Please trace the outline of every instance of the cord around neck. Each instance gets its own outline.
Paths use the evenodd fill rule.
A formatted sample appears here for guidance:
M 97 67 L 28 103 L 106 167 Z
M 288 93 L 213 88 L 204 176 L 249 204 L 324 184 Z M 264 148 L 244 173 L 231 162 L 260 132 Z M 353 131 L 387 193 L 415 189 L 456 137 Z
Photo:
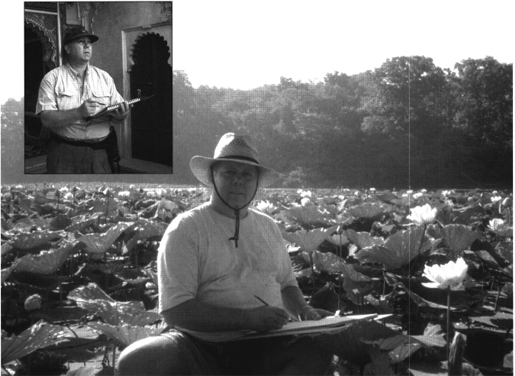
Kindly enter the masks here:
M 240 213 L 241 209 L 249 205 L 253 200 L 257 192 L 258 187 L 258 183 L 256 183 L 256 187 L 252 196 L 250 200 L 240 208 L 235 208 L 231 206 L 228 202 L 223 199 L 219 192 L 215 182 L 214 177 L 213 169 L 211 167 L 211 178 L 215 192 L 222 202 L 228 207 L 234 211 L 236 218 L 235 228 L 235 232 L 233 237 L 229 238 L 229 241 L 234 240 L 236 249 L 238 246 L 239 233 L 240 223 Z

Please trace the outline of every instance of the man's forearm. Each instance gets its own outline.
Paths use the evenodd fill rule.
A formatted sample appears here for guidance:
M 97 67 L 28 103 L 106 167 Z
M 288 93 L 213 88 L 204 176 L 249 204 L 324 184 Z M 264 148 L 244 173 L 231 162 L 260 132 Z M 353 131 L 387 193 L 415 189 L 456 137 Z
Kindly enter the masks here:
M 178 326 L 185 329 L 207 332 L 218 331 L 240 330 L 245 328 L 245 310 L 241 309 L 221 307 L 200 302 L 194 299 L 191 299 L 177 306 L 163 312 L 163 316 L 167 325 Z
M 43 126 L 50 128 L 59 128 L 65 126 L 82 119 L 79 112 L 77 108 L 76 109 L 64 110 L 49 110 L 41 112 L 40 116 Z

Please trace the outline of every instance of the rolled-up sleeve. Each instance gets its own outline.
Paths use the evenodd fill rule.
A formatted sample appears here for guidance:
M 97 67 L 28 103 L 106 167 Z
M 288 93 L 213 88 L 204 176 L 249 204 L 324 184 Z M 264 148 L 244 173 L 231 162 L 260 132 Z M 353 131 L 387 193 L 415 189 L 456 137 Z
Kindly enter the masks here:
M 198 289 L 199 263 L 199 257 L 197 248 L 192 240 L 188 235 L 189 231 L 185 231 L 184 224 L 176 218 L 170 225 L 163 237 L 158 252 L 157 265 L 159 289 L 159 311 L 163 312 L 197 296 Z
M 35 111 L 36 115 L 43 111 L 54 110 L 58 110 L 56 96 L 55 92 L 56 76 L 52 70 L 44 77 L 40 84 L 38 94 L 38 98 Z

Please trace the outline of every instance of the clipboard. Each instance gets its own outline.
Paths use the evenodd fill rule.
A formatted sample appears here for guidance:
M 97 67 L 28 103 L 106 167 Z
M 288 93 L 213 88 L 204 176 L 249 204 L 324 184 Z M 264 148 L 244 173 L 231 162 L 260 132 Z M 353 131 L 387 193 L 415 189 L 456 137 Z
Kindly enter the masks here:
M 88 122 L 94 119 L 99 118 L 106 115 L 106 114 L 116 110 L 122 106 L 123 102 L 121 102 L 106 107 L 97 113 L 93 115 L 87 117 L 84 119 Z M 129 104 L 129 105 L 152 98 L 155 95 L 149 95 L 151 96 L 144 97 L 140 97 L 132 99 L 126 102 Z
M 208 342 L 212 342 L 216 343 L 236 341 L 293 335 L 332 333 L 340 330 L 347 325 L 360 320 L 373 319 L 381 319 L 390 315 L 365 314 L 363 315 L 351 315 L 339 317 L 329 317 L 318 320 L 314 320 L 291 322 L 285 325 L 280 329 L 271 331 L 264 333 L 260 333 L 252 331 L 236 331 L 214 332 L 200 332 L 188 330 L 181 328 L 176 329 L 185 332 L 197 338 Z

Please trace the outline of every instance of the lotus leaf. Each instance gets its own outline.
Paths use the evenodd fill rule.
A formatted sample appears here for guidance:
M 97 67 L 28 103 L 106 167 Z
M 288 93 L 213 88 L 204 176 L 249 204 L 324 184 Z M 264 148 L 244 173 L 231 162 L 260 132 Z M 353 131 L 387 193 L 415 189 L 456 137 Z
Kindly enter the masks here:
M 1 245 L 1 256 L 3 256 L 8 253 L 12 251 L 14 248 L 11 244 L 7 243 L 5 243 Z
M 384 244 L 384 239 L 380 237 L 374 237 L 367 232 L 357 232 L 353 230 L 345 230 L 344 233 L 352 243 L 356 245 L 358 248 L 362 249 L 375 246 Z
M 117 342 L 124 347 L 125 347 L 141 339 L 159 335 L 163 330 L 163 328 L 145 327 L 125 324 L 117 326 L 98 322 L 92 322 L 87 324 L 92 328 L 105 334 Z
M 445 226 L 442 230 L 443 237 L 446 239 L 447 243 L 454 254 L 461 254 L 464 250 L 469 249 L 471 244 L 479 237 L 479 234 L 475 232 L 470 230 L 467 226 L 459 224 L 452 224 Z
M 338 310 L 343 310 L 346 305 L 342 300 L 336 291 L 334 283 L 328 282 L 319 290 L 312 295 L 309 300 L 309 305 L 315 308 L 323 309 L 328 311 L 335 312 Z
M 350 213 L 353 217 L 360 218 L 375 219 L 382 215 L 386 210 L 381 204 L 377 203 L 370 203 L 366 202 L 368 203 L 361 204 L 348 209 L 348 213 Z
M 363 320 L 348 325 L 344 327 L 337 333 L 317 336 L 316 341 L 325 349 L 354 364 L 362 366 L 372 362 L 371 353 L 374 345 L 378 345 L 383 344 L 384 349 L 390 349 L 396 345 L 400 346 L 409 340 L 409 336 L 404 336 L 393 330 L 374 321 Z
M 306 229 L 310 229 L 327 226 L 331 224 L 333 219 L 329 213 L 322 213 L 316 205 L 312 205 L 302 206 L 294 204 L 287 210 L 282 211 L 283 215 L 287 218 L 294 221 L 304 228 Z
M 87 250 L 93 253 L 105 253 L 111 246 L 114 242 L 126 229 L 130 227 L 130 224 L 121 222 L 114 226 L 109 229 L 106 233 L 100 234 L 89 234 L 81 236 L 77 240 L 81 242 L 86 245 Z
M 108 198 L 97 199 L 93 201 L 91 206 L 89 206 L 89 213 L 95 213 L 99 212 L 107 215 L 108 216 L 113 216 L 117 215 L 117 207 L 118 201 L 110 197 L 106 197 Z
M 1 283 L 3 284 L 7 279 L 11 273 L 11 268 L 6 268 L 1 270 Z
M 19 203 L 20 208 L 27 212 L 27 213 L 31 213 L 33 211 L 32 208 L 33 200 L 28 198 L 24 198 L 26 199 L 21 199 Z
M 37 350 L 57 343 L 66 340 L 63 336 L 64 333 L 61 327 L 52 325 L 41 321 L 39 321 L 17 336 L 13 336 L 6 338 L 2 338 L 1 343 L 1 350 L 2 364 L 5 364 L 20 358 Z
M 55 250 L 43 251 L 36 255 L 28 254 L 22 257 L 13 270 L 29 272 L 50 275 L 56 272 L 67 259 L 73 249 L 74 245 L 73 243 L 67 243 L 66 245 Z
M 309 252 L 316 250 L 321 243 L 328 238 L 329 234 L 328 230 L 323 229 L 319 228 L 311 231 L 299 231 L 295 233 L 287 233 L 285 232 L 282 234 L 284 239 L 299 246 L 301 250 Z
M 389 305 L 389 301 L 382 296 L 380 299 L 376 299 L 372 294 L 370 294 L 364 297 L 364 298 L 368 303 L 369 304 L 374 307 L 376 311 L 380 314 L 389 314 L 394 312 L 393 308 Z
M 328 237 L 327 240 L 334 244 L 338 246 L 342 245 L 346 245 L 349 241 L 348 237 L 343 234 L 335 234 Z
M 81 300 L 90 300 L 101 299 L 110 301 L 115 302 L 115 300 L 105 293 L 97 284 L 93 283 L 88 284 L 80 287 L 73 290 L 68 294 L 68 298 L 76 301 Z
M 137 233 L 127 242 L 123 251 L 123 255 L 127 253 L 137 245 L 137 241 L 157 236 L 162 236 L 166 230 L 161 223 L 157 222 L 141 219 L 134 223 L 134 231 Z
M 343 259 L 334 254 L 335 253 L 327 252 L 323 253 L 319 251 L 313 251 L 313 265 L 317 271 L 321 272 L 334 273 L 340 271 L 342 267 L 341 264 L 345 264 L 344 263 Z M 302 253 L 305 259 L 309 264 L 309 257 L 307 253 Z
M 154 216 L 154 218 L 159 218 L 164 221 L 167 218 L 173 218 L 173 214 L 177 212 L 178 207 L 176 203 L 166 199 L 162 197 L 157 206 L 156 212 Z
M 371 248 L 361 250 L 357 255 L 358 259 L 365 262 L 380 263 L 384 265 L 387 270 L 395 270 L 407 265 L 420 253 L 424 252 L 431 247 L 431 242 L 425 237 L 423 227 L 418 227 L 410 229 L 395 233 L 387 239 L 383 246 L 375 246 Z M 424 234 L 424 239 L 421 238 Z
M 373 279 L 355 270 L 353 264 L 340 264 L 340 270 L 344 275 L 345 280 L 347 280 L 355 282 L 369 282 Z
M 141 302 L 124 302 L 112 301 L 101 299 L 96 299 L 94 300 L 76 300 L 78 306 L 87 310 L 91 313 L 96 314 L 102 318 L 104 322 L 113 325 L 119 325 L 126 324 L 142 326 L 152 324 L 163 317 L 155 312 L 149 311 L 145 311 L 142 304 L 136 304 Z
M 356 271 L 353 264 L 340 264 L 339 266 L 344 278 L 343 284 L 343 288 L 345 291 L 348 298 L 352 300 L 356 304 L 360 305 L 360 298 L 370 293 L 375 288 L 373 279 L 367 276 Z
M 15 236 L 10 243 L 14 248 L 18 248 L 24 250 L 34 248 L 45 244 L 53 240 L 59 239 L 61 235 L 57 232 L 43 231 L 36 231 L 38 232 L 26 233 L 21 233 Z
M 371 345 L 365 343 L 360 340 L 357 335 L 362 326 L 357 327 L 358 329 L 354 329 L 358 323 L 357 322 L 344 326 L 339 332 L 332 334 L 325 334 L 319 335 L 315 338 L 317 343 L 325 350 L 338 356 L 340 359 L 345 360 L 359 366 L 364 366 L 372 362 L 370 354 Z M 366 322 L 368 325 L 369 321 Z
M 65 230 L 68 232 L 74 232 L 76 231 L 81 232 L 85 230 L 87 228 L 93 223 L 98 220 L 100 213 L 95 213 L 92 215 L 79 215 L 72 218 L 72 222 Z
M 71 225 L 72 221 L 69 217 L 63 214 L 58 214 L 57 216 L 53 218 L 50 222 L 50 229 L 55 231 L 56 230 L 62 230 L 66 228 Z
M 397 364 L 402 362 L 409 357 L 423 346 L 419 343 L 416 342 L 412 343 L 405 343 L 401 345 L 388 353 L 391 360 L 391 364 Z

